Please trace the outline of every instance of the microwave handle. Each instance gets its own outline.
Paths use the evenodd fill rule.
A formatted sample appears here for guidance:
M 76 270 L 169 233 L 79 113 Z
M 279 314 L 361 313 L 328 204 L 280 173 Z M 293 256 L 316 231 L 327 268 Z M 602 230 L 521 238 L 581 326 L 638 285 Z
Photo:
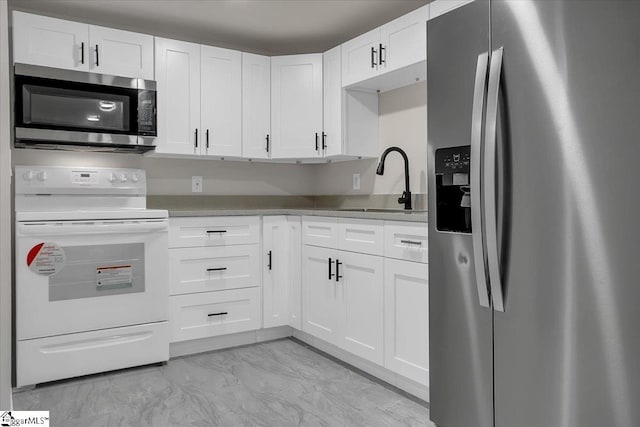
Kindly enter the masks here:
M 84 64 L 84 58 L 85 54 L 84 49 L 84 42 L 81 42 L 81 64 Z

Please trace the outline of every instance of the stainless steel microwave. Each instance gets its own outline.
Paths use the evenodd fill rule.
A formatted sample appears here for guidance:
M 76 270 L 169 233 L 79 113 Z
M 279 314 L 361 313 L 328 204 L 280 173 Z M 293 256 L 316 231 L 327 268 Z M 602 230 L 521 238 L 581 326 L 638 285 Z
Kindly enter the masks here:
M 146 80 L 20 64 L 14 66 L 15 108 L 15 147 L 104 151 L 129 151 L 142 152 L 154 149 L 154 142 L 157 135 L 157 111 L 156 82 Z

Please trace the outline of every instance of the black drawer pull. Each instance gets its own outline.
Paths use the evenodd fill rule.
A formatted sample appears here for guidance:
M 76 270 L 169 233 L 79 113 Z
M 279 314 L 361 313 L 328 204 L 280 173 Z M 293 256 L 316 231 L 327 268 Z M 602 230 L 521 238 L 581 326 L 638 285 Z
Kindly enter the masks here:
M 336 274 L 332 273 L 332 265 L 334 261 L 333 262 L 332 258 L 328 258 L 328 279 L 331 280 L 335 275 Z
M 401 243 L 417 245 L 422 245 L 422 242 L 418 241 L 406 240 L 400 240 Z
M 84 64 L 84 42 L 81 42 L 81 64 Z
M 338 281 L 342 278 L 344 277 L 341 274 L 340 276 L 339 267 L 344 263 L 341 263 L 337 258 L 336 261 L 336 275 L 335 273 L 336 278 L 336 282 L 340 282 Z
M 272 270 L 272 251 L 268 251 L 268 269 L 271 270 Z
M 219 316 L 227 315 L 229 313 L 227 312 L 217 312 L 219 313 L 214 313 L 208 314 L 208 317 Z
M 207 230 L 206 232 L 207 234 L 216 233 L 225 233 L 228 231 L 226 230 Z
M 217 271 L 224 271 L 228 269 L 225 267 L 219 267 L 217 268 L 207 268 L 206 272 Z

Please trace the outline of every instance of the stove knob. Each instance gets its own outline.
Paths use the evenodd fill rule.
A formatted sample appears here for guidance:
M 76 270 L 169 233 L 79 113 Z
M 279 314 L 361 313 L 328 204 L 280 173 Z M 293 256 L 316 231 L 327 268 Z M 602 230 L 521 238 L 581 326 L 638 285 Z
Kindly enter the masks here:
M 137 183 L 139 180 L 139 175 L 137 173 L 133 173 L 135 174 L 132 174 L 131 179 L 132 182 Z
M 127 175 L 123 173 L 124 174 L 120 174 L 119 178 L 120 182 L 124 183 L 125 182 L 127 181 Z
M 112 183 L 116 180 L 116 177 L 114 173 L 110 173 L 107 179 L 108 179 L 109 182 Z
M 37 175 L 37 179 L 42 182 L 43 182 L 47 179 L 47 175 L 46 171 L 39 171 Z
M 34 179 L 35 175 L 36 174 L 32 171 L 28 171 L 23 174 L 23 179 L 26 181 L 30 181 Z

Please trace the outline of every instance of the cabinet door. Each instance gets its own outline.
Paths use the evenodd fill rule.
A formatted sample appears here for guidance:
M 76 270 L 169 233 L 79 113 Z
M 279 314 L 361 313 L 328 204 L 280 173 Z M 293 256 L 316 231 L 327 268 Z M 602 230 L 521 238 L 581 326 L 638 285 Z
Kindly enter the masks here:
M 156 151 L 161 153 L 184 154 L 200 154 L 202 136 L 199 131 L 200 121 L 200 45 L 191 43 L 160 38 L 156 38 L 156 68 L 158 111 L 158 133 Z
M 287 158 L 296 159 L 321 157 L 322 107 L 322 54 L 307 54 L 276 57 L 271 57 L 272 91 L 272 158 Z
M 13 54 L 15 63 L 19 63 L 82 71 L 89 71 L 89 28 L 86 24 L 13 11 Z
M 289 314 L 289 326 L 299 330 L 302 330 L 302 253 L 301 230 L 301 218 L 296 216 L 287 216 L 288 234 L 288 241 L 287 260 L 289 276 L 288 310 Z
M 149 80 L 154 80 L 154 43 L 153 36 L 144 34 L 91 25 L 89 26 L 90 52 L 89 59 L 90 71 L 103 74 L 139 78 Z
M 337 283 L 334 276 L 329 280 L 330 271 L 335 275 L 335 263 L 337 256 L 337 250 L 304 245 L 303 250 L 303 259 L 302 263 L 303 277 L 302 287 L 303 295 L 303 305 L 302 309 L 303 317 L 303 331 L 338 346 L 337 328 L 341 320 L 339 315 L 340 311 L 337 298 Z
M 385 367 L 397 373 L 424 385 L 428 385 L 429 379 L 429 350 L 428 293 L 428 266 L 424 264 L 399 260 L 385 259 L 384 303 L 385 329 Z
M 383 365 L 383 257 L 340 251 L 338 255 L 339 265 L 337 269 L 339 282 L 337 290 L 341 313 L 340 312 L 339 346 L 356 355 L 379 365 Z
M 342 125 L 343 121 L 342 96 L 342 90 L 341 47 L 339 46 L 328 51 L 323 54 L 323 121 L 324 125 L 323 146 L 324 156 L 333 156 L 343 154 L 343 138 Z
M 232 50 L 207 46 L 201 46 L 201 125 L 203 149 L 202 154 L 241 157 L 241 96 L 241 52 Z
M 242 154 L 244 158 L 259 159 L 269 158 L 270 145 L 271 97 L 271 61 L 269 57 L 242 52 Z
M 286 216 L 264 216 L 263 221 L 263 252 L 264 256 L 263 263 L 263 324 L 264 328 L 286 325 L 288 324 L 288 290 L 289 286 L 288 263 L 288 225 Z
M 429 4 L 410 13 L 400 17 L 382 26 L 380 30 L 382 51 L 380 58 L 381 62 L 381 72 L 393 71 L 426 60 L 426 24 L 429 17 Z
M 349 86 L 375 76 L 378 72 L 379 51 L 380 37 L 380 29 L 378 28 L 371 31 L 346 42 L 342 46 L 342 86 Z

